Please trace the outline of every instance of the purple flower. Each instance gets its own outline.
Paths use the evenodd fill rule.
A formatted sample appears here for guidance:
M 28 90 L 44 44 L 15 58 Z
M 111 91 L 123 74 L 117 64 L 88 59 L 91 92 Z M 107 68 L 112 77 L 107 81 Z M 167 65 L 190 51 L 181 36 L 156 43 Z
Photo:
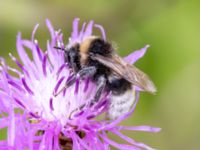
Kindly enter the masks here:
M 0 59 L 1 64 L 0 69 L 0 129 L 7 128 L 7 139 L 0 141 L 0 149 L 9 149 L 19 150 L 26 149 L 33 150 L 37 149 L 42 150 L 50 150 L 67 149 L 80 150 L 85 149 L 90 150 L 95 149 L 99 150 L 110 149 L 110 146 L 125 150 L 153 149 L 143 143 L 137 142 L 121 133 L 121 130 L 141 131 L 150 132 L 157 132 L 161 129 L 148 126 L 123 126 L 117 125 L 123 120 L 127 118 L 134 112 L 138 99 L 139 91 L 136 91 L 135 102 L 130 111 L 115 120 L 106 120 L 105 117 L 100 117 L 107 111 L 109 103 L 108 102 L 109 96 L 108 92 L 103 94 L 100 101 L 92 107 L 88 107 L 71 117 L 71 112 L 82 104 L 91 100 L 95 93 L 95 85 L 89 79 L 85 80 L 77 80 L 75 84 L 66 89 L 57 96 L 53 94 L 63 87 L 68 80 L 72 77 L 67 63 L 64 62 L 63 52 L 53 48 L 57 45 L 64 48 L 81 41 L 85 38 L 92 35 L 93 26 L 99 29 L 103 39 L 106 39 L 105 32 L 102 26 L 95 24 L 91 20 L 86 27 L 86 23 L 83 24 L 81 31 L 78 30 L 78 25 L 79 19 L 75 19 L 73 23 L 73 31 L 68 44 L 64 46 L 62 32 L 54 30 L 49 20 L 45 21 L 51 35 L 51 40 L 47 42 L 47 47 L 45 52 L 41 50 L 38 41 L 33 37 L 39 25 L 36 25 L 33 31 L 31 40 L 26 40 L 22 39 L 21 34 L 17 34 L 17 50 L 20 60 L 19 60 L 11 54 L 8 54 L 18 67 L 18 70 L 7 65 L 3 58 Z M 126 61 L 132 64 L 144 55 L 148 46 L 134 52 L 125 58 Z M 107 136 L 107 132 L 114 133 L 129 144 L 121 144 L 112 140 Z M 28 54 L 33 54 L 31 59 Z

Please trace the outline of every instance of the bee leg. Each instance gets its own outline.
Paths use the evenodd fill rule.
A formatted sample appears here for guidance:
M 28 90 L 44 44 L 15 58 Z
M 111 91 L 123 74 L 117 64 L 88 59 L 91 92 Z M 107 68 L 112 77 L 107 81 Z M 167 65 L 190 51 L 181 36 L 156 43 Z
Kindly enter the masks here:
M 97 88 L 96 93 L 94 97 L 94 99 L 92 99 L 89 103 L 85 103 L 80 106 L 72 111 L 70 114 L 69 118 L 71 119 L 72 114 L 74 114 L 74 112 L 80 111 L 78 112 L 82 111 L 82 109 L 86 106 L 92 107 L 90 106 L 92 106 L 99 101 L 101 95 L 106 85 L 106 78 L 104 76 L 100 76 L 98 79 L 97 84 Z
M 82 69 L 78 72 L 78 75 L 81 79 L 85 79 L 84 78 L 93 76 L 96 72 L 96 68 L 92 66 L 90 67 L 86 67 Z M 56 93 L 54 93 L 55 98 L 57 95 L 58 95 L 64 90 L 69 87 L 73 84 L 75 83 L 77 76 L 77 75 L 73 75 L 69 81 L 67 81 L 67 82 L 63 88 Z
M 100 76 L 98 79 L 97 84 L 97 88 L 96 93 L 94 97 L 94 99 L 92 99 L 89 103 L 90 108 L 92 106 L 99 101 L 101 95 L 106 85 L 107 80 L 106 80 L 105 76 Z
M 78 76 L 79 75 L 81 79 L 85 79 L 85 78 L 93 76 L 96 72 L 96 67 L 92 66 L 88 67 L 85 67 L 78 72 Z

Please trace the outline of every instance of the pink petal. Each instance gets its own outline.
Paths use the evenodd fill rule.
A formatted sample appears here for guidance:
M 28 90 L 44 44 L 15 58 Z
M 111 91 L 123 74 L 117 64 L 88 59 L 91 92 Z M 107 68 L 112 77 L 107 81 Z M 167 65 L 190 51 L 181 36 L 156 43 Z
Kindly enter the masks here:
M 31 51 L 31 52 L 33 56 L 34 64 L 36 65 L 37 69 L 37 73 L 41 73 L 42 71 L 41 62 L 40 58 L 41 60 L 40 56 L 41 58 L 41 53 L 37 48 L 35 44 L 35 43 L 32 42 L 28 40 L 22 40 L 22 44 Z
M 143 148 L 147 150 L 154 150 L 152 148 L 143 143 L 140 143 L 135 141 L 131 138 L 123 134 L 116 130 L 112 131 L 111 132 L 115 134 L 119 137 L 128 142 L 131 144 L 135 145 L 135 146 Z
M 73 40 L 73 43 L 82 41 L 82 40 L 84 36 L 84 32 L 86 24 L 85 21 L 82 26 L 80 33 L 79 31 L 78 40 L 77 38 L 74 42 Z
M 124 60 L 130 64 L 134 64 L 137 60 L 144 56 L 144 54 L 145 54 L 147 49 L 149 46 L 150 45 L 146 45 L 145 47 L 139 50 L 135 51 L 127 56 L 123 58 L 125 59 Z
M 31 63 L 31 61 L 28 55 L 24 49 L 23 46 L 22 42 L 23 44 L 21 37 L 21 33 L 18 33 L 17 38 L 17 49 L 19 56 L 21 59 L 24 65 L 25 64 L 30 65 Z
M 79 18 L 75 18 L 73 22 L 73 27 L 71 35 L 72 40 L 76 40 L 78 37 L 78 30 Z
M 140 148 L 130 145 L 124 144 L 120 144 L 108 138 L 106 134 L 104 132 L 103 136 L 101 133 L 100 135 L 103 140 L 104 141 L 109 144 L 118 149 L 123 150 L 142 150 Z
M 1 150 L 15 150 L 15 149 L 7 144 L 7 141 L 3 140 L 5 141 L 1 140 L 3 141 L 0 141 L 0 146 Z
M 148 126 L 118 126 L 117 129 L 122 130 L 128 130 L 137 131 L 152 132 L 160 132 L 161 128 Z
M 38 72 L 35 70 L 37 70 L 34 65 L 31 61 L 23 46 L 23 40 L 21 39 L 21 35 L 22 34 L 18 33 L 17 40 L 17 49 L 19 56 L 25 67 L 25 68 L 29 68 L 29 71 L 32 76 L 33 73 L 36 77 L 39 75 L 34 73 Z
M 91 147 L 89 147 L 87 143 L 82 139 L 80 138 L 75 134 L 74 135 L 77 139 L 81 146 L 82 144 L 83 148 L 83 149 L 90 150 L 92 150 Z
M 53 27 L 51 23 L 47 18 L 46 20 L 46 24 L 48 28 L 51 35 L 51 45 L 52 47 L 55 46 L 56 43 L 55 42 L 56 37 L 55 36 L 55 32 Z
M 92 32 L 94 21 L 90 21 L 87 26 L 84 33 L 83 37 L 87 37 L 92 35 Z
M 101 25 L 97 24 L 93 25 L 100 30 L 102 35 L 102 37 L 106 42 L 106 35 L 105 30 Z
M 3 117 L 5 118 L 0 118 L 0 129 L 7 127 L 9 122 L 9 118 L 7 118 Z
M 31 38 L 32 42 L 34 42 L 35 34 L 39 26 L 39 24 L 36 24 L 32 32 L 32 37 Z
M 9 147 L 10 146 L 14 146 L 15 142 L 15 121 L 14 110 L 11 106 L 10 110 L 11 109 L 9 114 L 10 120 L 8 128 L 7 139 Z

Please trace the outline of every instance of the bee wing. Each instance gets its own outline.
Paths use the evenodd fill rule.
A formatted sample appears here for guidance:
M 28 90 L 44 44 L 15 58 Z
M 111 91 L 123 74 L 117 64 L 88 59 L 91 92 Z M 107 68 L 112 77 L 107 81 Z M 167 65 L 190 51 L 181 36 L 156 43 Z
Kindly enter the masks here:
M 154 93 L 156 92 L 156 88 L 155 86 L 148 76 L 143 72 L 134 66 L 129 64 L 122 59 L 121 57 L 116 54 L 113 54 L 112 57 L 105 57 L 101 55 L 95 54 L 97 55 L 92 55 L 91 58 L 98 61 L 104 65 L 108 67 L 114 71 L 114 72 L 128 81 L 134 85 L 138 86 L 140 88 L 145 91 L 152 93 Z

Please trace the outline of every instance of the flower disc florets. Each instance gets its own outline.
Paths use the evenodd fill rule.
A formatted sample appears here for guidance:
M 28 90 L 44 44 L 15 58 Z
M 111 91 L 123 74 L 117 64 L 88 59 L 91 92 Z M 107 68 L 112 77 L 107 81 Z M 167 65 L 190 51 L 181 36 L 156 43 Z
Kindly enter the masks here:
M 63 44 L 63 37 L 61 32 L 54 30 L 49 20 L 46 23 L 51 35 L 51 40 L 47 42 L 47 46 L 46 51 L 41 50 L 38 42 L 34 37 L 38 25 L 34 28 L 31 40 L 23 40 L 20 33 L 17 35 L 17 50 L 20 60 L 9 54 L 11 58 L 19 68 L 19 70 L 11 67 L 6 64 L 3 58 L 1 58 L 0 87 L 0 112 L 1 116 L 0 123 L 0 128 L 7 128 L 7 140 L 0 141 L 0 149 L 13 149 L 17 150 L 28 149 L 54 150 L 61 149 L 69 149 L 80 150 L 85 149 L 90 150 L 94 149 L 105 150 L 109 149 L 110 145 L 119 149 L 127 150 L 138 149 L 152 149 L 143 143 L 139 143 L 122 134 L 119 130 L 134 130 L 152 132 L 157 132 L 161 129 L 147 126 L 138 126 L 134 127 L 128 126 L 118 126 L 117 124 L 132 114 L 135 108 L 138 98 L 138 96 L 130 112 L 114 120 L 107 120 L 103 117 L 100 119 L 95 119 L 107 111 L 109 103 L 109 93 L 104 93 L 98 103 L 91 107 L 87 107 L 77 113 L 71 117 L 71 113 L 82 104 L 90 101 L 95 94 L 96 85 L 91 82 L 89 78 L 84 80 L 77 79 L 75 84 L 64 90 L 55 97 L 55 93 L 65 86 L 66 82 L 72 77 L 72 73 L 64 59 L 64 53 L 54 48 L 55 46 L 64 47 L 69 47 L 75 43 L 79 43 L 92 34 L 93 27 L 98 28 L 101 32 L 102 39 L 106 40 L 105 30 L 99 25 L 94 24 L 91 20 L 86 27 L 85 22 L 79 32 L 78 25 L 79 20 L 75 19 L 73 23 L 73 31 L 71 36 L 67 45 Z M 133 63 L 143 56 L 148 46 L 129 55 L 124 59 L 130 63 Z M 130 144 L 119 144 L 108 138 L 106 132 L 110 132 L 120 137 Z M 32 55 L 31 59 L 28 54 Z

